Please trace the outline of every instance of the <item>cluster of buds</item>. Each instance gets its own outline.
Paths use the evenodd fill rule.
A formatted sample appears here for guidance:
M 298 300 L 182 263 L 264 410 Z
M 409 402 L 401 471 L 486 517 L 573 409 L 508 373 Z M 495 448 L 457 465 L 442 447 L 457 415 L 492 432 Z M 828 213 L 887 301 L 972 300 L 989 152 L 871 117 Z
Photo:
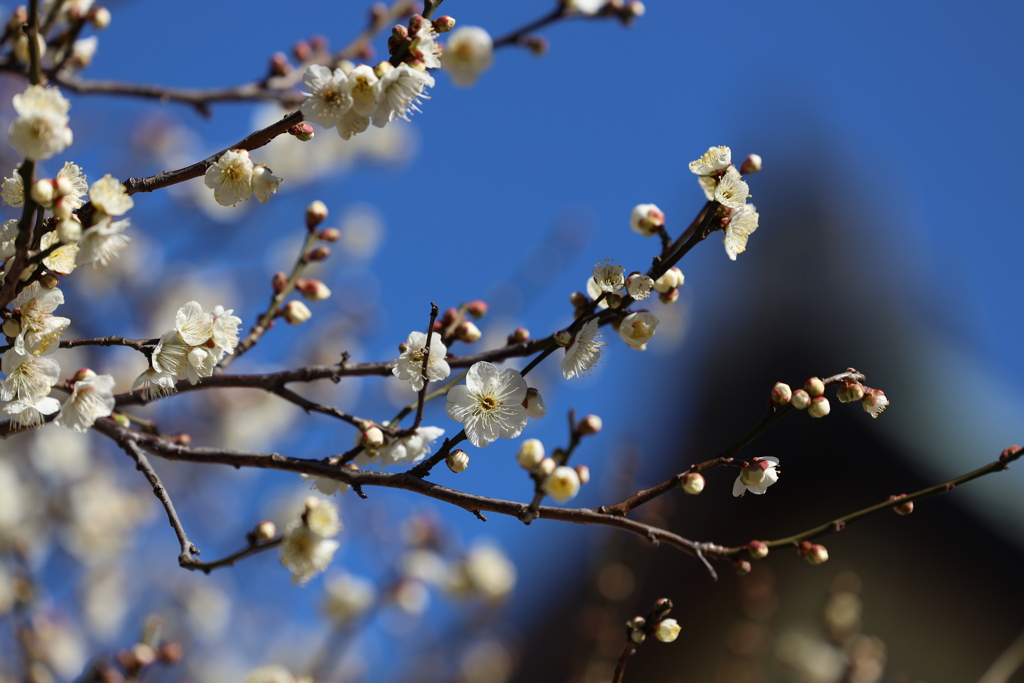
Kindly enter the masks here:
M 655 291 L 659 292 L 659 298 L 662 303 L 667 304 L 671 304 L 678 300 L 679 295 L 678 290 L 684 283 L 685 278 L 680 269 L 676 267 L 672 267 L 656 280 L 654 281 L 652 286 Z
M 819 377 L 810 377 L 802 389 L 792 390 L 788 384 L 779 382 L 774 385 L 771 392 L 771 401 L 779 406 L 789 404 L 799 410 L 807 409 L 811 417 L 819 418 L 828 415 L 830 411 L 830 404 L 824 394 L 825 384 Z M 837 399 L 842 403 L 860 401 L 865 411 L 873 417 L 877 417 L 889 403 L 883 391 L 866 387 L 857 381 L 845 379 L 837 392 Z
M 536 438 L 523 440 L 516 457 L 518 464 L 531 474 L 546 494 L 559 502 L 566 502 L 577 495 L 581 487 L 590 481 L 590 470 L 585 464 L 571 467 L 564 464 L 566 457 L 565 451 L 556 450 L 551 457 L 546 457 L 543 443 Z
M 488 311 L 488 305 L 483 300 L 475 300 L 470 302 L 462 304 L 459 309 L 448 308 L 434 324 L 434 331 L 442 334 L 442 339 L 446 344 L 454 340 L 460 341 L 469 344 L 476 342 L 481 338 L 482 334 L 478 327 L 470 320 L 466 319 L 467 315 L 475 319 L 482 319 Z
M 637 616 L 627 621 L 625 625 L 627 639 L 631 642 L 637 644 L 643 643 L 649 635 L 653 635 L 658 641 L 669 643 L 677 639 L 681 629 L 677 621 L 673 618 L 666 618 L 673 606 L 672 602 L 667 598 L 658 599 L 646 617 Z
M 434 41 L 436 34 L 450 32 L 456 23 L 454 18 L 446 15 L 430 21 L 419 14 L 414 14 L 410 19 L 407 26 L 395 25 L 387 42 L 388 51 L 392 58 L 397 58 L 415 68 L 435 67 L 440 50 Z
M 799 543 L 798 550 L 799 555 L 812 565 L 820 565 L 826 562 L 829 558 L 827 549 L 822 544 L 813 544 L 806 540 Z

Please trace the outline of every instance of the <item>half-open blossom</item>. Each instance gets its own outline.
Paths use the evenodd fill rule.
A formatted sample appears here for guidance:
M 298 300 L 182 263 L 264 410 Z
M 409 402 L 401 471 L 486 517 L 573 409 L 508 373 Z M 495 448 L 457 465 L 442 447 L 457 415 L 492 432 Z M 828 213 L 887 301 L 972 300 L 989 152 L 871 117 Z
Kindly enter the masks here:
M 601 347 L 606 346 L 605 342 L 597 341 L 600 336 L 598 329 L 598 319 L 595 317 L 586 323 L 576 335 L 572 343 L 566 350 L 566 354 L 561 364 L 563 375 L 566 379 L 570 379 L 588 374 L 601 357 Z
M 490 35 L 485 29 L 474 26 L 459 27 L 451 33 L 441 59 L 441 65 L 450 75 L 454 83 L 461 86 L 472 86 L 482 72 L 490 68 L 493 60 L 493 41 Z
M 482 361 L 473 365 L 468 372 L 466 384 L 454 387 L 447 394 L 446 412 L 456 422 L 463 423 L 468 439 L 474 446 L 485 447 L 499 437 L 508 439 L 518 437 L 526 425 L 528 417 L 522 404 L 527 392 L 526 382 L 518 371 L 510 369 L 500 371 L 491 363 Z
M 42 262 L 44 266 L 56 274 L 63 275 L 70 274 L 76 267 L 76 260 L 79 249 L 78 243 L 73 242 L 56 247 Z M 52 231 L 43 235 L 40 241 L 40 251 L 44 251 L 54 246 L 59 245 L 61 240 L 57 231 Z
M 116 380 L 110 375 L 95 375 L 90 377 L 76 381 L 72 393 L 62 407 L 59 414 L 55 420 L 55 424 L 83 433 L 87 431 L 98 418 L 110 416 L 115 405 L 113 389 Z
M 652 236 L 661 231 L 665 223 L 665 215 L 655 204 L 641 204 L 634 207 L 631 213 L 631 218 L 630 222 L 632 230 L 646 237 Z
M 869 413 L 872 418 L 877 418 L 885 409 L 889 405 L 889 401 L 882 391 L 873 389 L 867 389 L 862 399 L 862 405 L 865 411 Z
M 239 328 L 242 319 L 233 315 L 233 309 L 226 309 L 219 305 L 214 307 L 211 313 L 213 320 L 212 333 L 211 337 L 217 350 L 226 354 L 233 354 L 239 340 Z
M 258 201 L 262 203 L 269 201 L 271 196 L 277 192 L 282 179 L 273 174 L 271 170 L 264 164 L 254 166 L 252 178 L 252 190 Z
M 637 273 L 632 273 L 626 280 L 626 288 L 629 295 L 635 300 L 642 300 L 648 298 L 654 285 L 654 280 L 645 274 Z
M 736 255 L 745 251 L 749 235 L 757 229 L 759 216 L 753 204 L 745 204 L 733 212 L 726 227 L 723 241 L 727 254 L 731 260 L 736 260 Z
M 658 318 L 651 313 L 644 311 L 630 313 L 622 321 L 619 327 L 619 333 L 622 338 L 630 347 L 641 351 L 646 350 L 647 343 L 653 336 L 659 323 Z
M 175 375 L 158 372 L 152 368 L 148 368 L 137 377 L 132 386 L 132 391 L 141 390 L 142 398 L 148 402 L 175 393 L 177 381 Z
M 308 91 L 307 98 L 301 105 L 301 110 L 306 121 L 315 122 L 327 129 L 338 124 L 347 111 L 351 108 L 353 101 L 347 81 L 347 74 L 340 68 L 333 71 L 322 65 L 311 65 L 305 70 L 303 82 Z
M 747 491 L 759 495 L 764 494 L 769 486 L 778 481 L 778 470 L 779 460 L 774 457 L 765 457 L 761 458 L 755 458 L 753 463 L 742 469 L 734 484 L 733 491 L 733 496 L 743 496 Z
M 410 54 L 420 60 L 426 69 L 436 69 L 442 67 L 442 49 L 436 41 L 437 34 L 430 21 L 423 21 L 421 26 L 414 36 L 409 48 Z
M 217 203 L 223 206 L 234 206 L 240 202 L 248 200 L 252 192 L 253 164 L 247 150 L 228 150 L 212 165 L 207 170 L 204 177 L 205 184 L 214 191 L 214 196 Z
M 372 115 L 373 126 L 381 127 L 397 119 L 409 120 L 410 113 L 422 111 L 417 106 L 422 98 L 429 99 L 425 92 L 425 87 L 433 87 L 435 83 L 434 78 L 424 71 L 413 69 L 404 63 L 395 68 L 389 69 L 385 75 L 380 79 L 377 106 Z
M 15 429 L 29 428 L 33 429 L 41 427 L 44 422 L 44 416 L 53 414 L 60 409 L 60 403 L 53 397 L 41 397 L 34 399 L 11 401 L 3 406 L 3 412 L 10 415 L 11 426 Z
M 121 182 L 108 174 L 99 180 L 93 183 L 89 190 L 89 197 L 94 206 L 109 216 L 121 216 L 134 206 L 134 202 Z
M 749 189 L 747 183 L 743 181 L 739 172 L 734 169 L 731 165 L 719 181 L 715 191 L 715 200 L 727 208 L 738 209 L 744 205 L 749 195 Z
M 45 87 L 31 84 L 24 92 L 13 97 L 13 105 L 18 116 L 11 124 L 8 131 L 8 139 L 12 146 L 28 160 L 43 161 L 62 151 L 72 143 L 73 136 L 68 124 L 69 119 L 67 113 L 71 105 L 60 93 L 56 87 Z
M 450 368 L 445 359 L 447 348 L 441 341 L 439 334 L 431 334 L 428 363 L 425 374 L 423 368 L 423 364 L 427 341 L 425 332 L 411 332 L 408 337 L 405 349 L 399 358 L 391 362 L 392 372 L 398 378 L 409 382 L 414 391 L 419 391 L 424 386 L 424 380 L 433 381 L 440 381 L 450 376 Z

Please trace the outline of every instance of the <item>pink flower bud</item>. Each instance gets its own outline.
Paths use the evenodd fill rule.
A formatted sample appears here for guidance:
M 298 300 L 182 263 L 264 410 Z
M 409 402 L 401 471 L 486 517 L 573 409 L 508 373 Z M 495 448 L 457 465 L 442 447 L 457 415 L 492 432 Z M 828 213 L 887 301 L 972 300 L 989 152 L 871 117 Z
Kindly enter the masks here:
M 517 327 L 508 337 L 508 344 L 515 344 L 527 342 L 530 338 L 530 333 L 525 327 Z
M 488 311 L 488 304 L 481 300 L 476 300 L 469 302 L 466 306 L 467 313 L 475 319 L 480 319 L 485 316 Z
M 443 313 L 438 321 L 442 326 L 446 327 L 454 323 L 459 316 L 458 310 L 452 307 L 448 307 Z
M 640 204 L 633 208 L 630 222 L 632 230 L 646 237 L 652 236 L 660 232 L 663 228 L 665 224 L 665 215 L 655 204 Z
M 823 396 L 817 396 L 811 400 L 810 406 L 808 408 L 808 414 L 814 418 L 820 418 L 829 414 L 830 410 L 830 405 L 828 399 Z
M 330 249 L 323 245 L 316 247 L 306 254 L 306 260 L 310 262 L 322 261 L 329 257 L 330 253 Z
M 805 558 L 811 565 L 821 565 L 829 559 L 828 551 L 823 545 L 817 544 L 813 544 L 809 548 Z
M 529 35 L 524 37 L 521 41 L 530 51 L 535 56 L 542 56 L 547 53 L 549 46 L 549 42 L 544 36 L 534 35 Z
M 583 292 L 575 291 L 570 296 L 570 304 L 577 309 L 585 308 L 590 305 L 591 301 L 589 297 Z
M 779 382 L 774 385 L 771 394 L 772 401 L 777 404 L 782 405 L 789 403 L 792 397 L 792 391 L 790 385 L 780 382 Z
M 659 300 L 664 304 L 671 304 L 676 302 L 679 297 L 679 293 L 678 288 L 673 288 L 665 292 L 659 294 Z
M 596 415 L 586 415 L 580 422 L 577 428 L 578 433 L 582 436 L 594 435 L 600 432 L 603 426 L 601 418 Z
M 292 65 L 285 54 L 281 52 L 277 52 L 272 55 L 270 63 L 270 72 L 272 76 L 284 76 L 289 74 L 293 69 Z
M 749 561 L 745 559 L 738 559 L 734 561 L 734 568 L 737 575 L 742 576 L 749 574 L 752 568 L 752 567 Z
M 306 62 L 312 55 L 312 47 L 305 41 L 300 40 L 293 45 L 292 52 L 296 59 L 300 62 Z
M 762 169 L 762 160 L 760 156 L 756 154 L 751 154 L 743 162 L 740 167 L 741 174 L 748 174 L 757 172 Z
M 285 318 L 286 322 L 292 325 L 299 325 L 309 320 L 312 316 L 311 312 L 305 304 L 298 300 L 291 300 L 281 310 L 280 315 Z
M 573 335 L 567 330 L 563 330 L 558 332 L 554 335 L 554 340 L 558 345 L 563 347 L 567 347 L 571 345 L 573 340 Z
M 907 515 L 912 513 L 914 509 L 914 501 L 903 501 L 893 506 L 893 510 L 900 515 Z M 907 496 L 905 493 L 897 496 L 890 496 L 890 501 L 899 501 Z
M 171 442 L 176 445 L 187 446 L 191 444 L 192 440 L 190 434 L 182 432 L 174 434 L 171 438 Z
M 314 301 L 321 301 L 325 300 L 331 296 L 331 291 L 322 281 L 316 280 L 309 280 L 303 282 L 298 288 L 306 299 Z
M 266 542 L 272 540 L 276 535 L 276 526 L 271 520 L 264 520 L 256 526 L 252 533 L 252 538 L 257 542 Z
M 87 368 L 82 368 L 77 371 L 72 378 L 72 381 L 75 382 L 96 377 L 97 373 L 86 367 Z
M 750 556 L 755 559 L 762 559 L 769 554 L 769 547 L 764 542 L 758 541 L 752 541 L 745 546 Z
M 482 335 L 480 331 L 475 324 L 470 321 L 464 321 L 455 329 L 455 338 L 465 343 L 473 343 L 478 340 L 479 340 Z
M 317 235 L 318 239 L 322 241 L 331 243 L 336 242 L 340 239 L 341 235 L 340 230 L 334 227 L 330 227 L 321 230 Z
M 579 465 L 574 468 L 578 476 L 581 485 L 586 485 L 590 480 L 590 471 L 588 466 L 584 465 Z
M 806 381 L 804 388 L 811 398 L 822 396 L 824 392 L 824 384 L 820 378 L 816 377 L 812 377 Z
M 310 124 L 304 122 L 297 124 L 292 126 L 288 129 L 288 133 L 301 141 L 308 141 L 314 138 L 314 130 Z
M 793 407 L 799 410 L 804 410 L 810 405 L 811 399 L 808 393 L 803 389 L 798 389 L 792 393 L 791 401 L 790 402 Z
M 275 292 L 278 293 L 282 292 L 287 285 L 288 281 L 288 276 L 283 272 L 279 271 L 272 277 L 272 286 Z
M 432 21 L 433 30 L 440 34 L 448 32 L 452 30 L 456 24 L 456 20 L 447 14 Z
M 690 495 L 698 495 L 704 490 L 706 483 L 705 479 L 700 473 L 694 472 L 688 472 L 681 478 L 680 485 L 684 492 Z

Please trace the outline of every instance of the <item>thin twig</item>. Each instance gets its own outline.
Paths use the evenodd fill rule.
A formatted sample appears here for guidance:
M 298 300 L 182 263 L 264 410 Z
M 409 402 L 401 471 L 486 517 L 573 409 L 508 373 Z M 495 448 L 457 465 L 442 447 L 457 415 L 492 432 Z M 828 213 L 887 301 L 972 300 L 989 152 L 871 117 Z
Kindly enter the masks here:
M 413 424 L 409 429 L 403 431 L 409 434 L 415 433 L 415 430 L 419 428 L 422 422 L 427 387 L 429 383 L 428 370 L 430 355 L 430 348 L 433 335 L 435 335 L 434 327 L 439 311 L 438 307 L 435 302 L 431 302 L 431 310 L 426 335 L 426 344 L 423 353 L 423 357 L 421 370 L 422 386 L 418 392 L 416 413 Z
M 612 680 L 612 683 L 622 683 L 626 666 L 629 660 L 637 652 L 637 646 L 631 642 L 627 642 L 617 661 Z

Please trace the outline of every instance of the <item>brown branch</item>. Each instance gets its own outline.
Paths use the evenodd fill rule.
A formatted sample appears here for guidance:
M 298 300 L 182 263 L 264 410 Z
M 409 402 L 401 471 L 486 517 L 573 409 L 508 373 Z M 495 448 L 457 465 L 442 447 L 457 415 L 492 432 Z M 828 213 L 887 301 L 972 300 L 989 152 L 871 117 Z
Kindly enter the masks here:
M 793 535 L 770 541 L 762 542 L 770 548 L 784 545 L 797 545 L 801 542 L 843 530 L 847 524 L 880 511 L 891 509 L 895 506 L 951 491 L 960 485 L 989 474 L 1009 469 L 1009 464 L 1024 455 L 1024 450 L 1017 446 L 1012 446 L 1004 450 L 998 460 L 978 469 L 945 482 L 919 491 L 882 502 L 846 515 L 829 522 Z M 727 548 L 726 556 L 735 556 L 745 550 L 746 546 Z
M 180 566 L 187 567 L 194 562 L 193 555 L 200 555 L 199 551 L 189 539 L 166 489 L 163 485 L 158 475 L 149 462 L 145 454 L 137 443 L 130 438 L 116 439 L 118 444 L 136 463 L 136 469 L 142 472 L 152 487 L 154 494 L 164 507 L 168 520 L 178 539 L 181 550 L 178 561 Z
M 794 409 L 788 404 L 780 406 L 770 403 L 765 417 L 737 441 L 715 458 L 693 465 L 685 471 L 676 474 L 654 487 L 639 491 L 628 498 L 614 505 L 599 507 L 598 511 L 606 514 L 625 515 L 634 509 L 678 487 L 683 477 L 690 472 L 703 473 L 719 466 L 733 464 L 735 455 L 751 443 L 761 434 Z M 845 372 L 837 374 L 822 380 L 826 386 L 848 379 L 860 382 L 866 381 L 866 377 L 851 368 Z
M 154 347 L 159 343 L 159 339 L 140 340 L 118 337 L 113 335 L 108 337 L 68 340 L 63 340 L 59 342 L 60 348 L 74 348 L 84 346 L 101 346 L 105 347 L 114 346 L 122 346 L 129 347 L 141 352 L 146 352 L 148 347 Z
M 296 458 L 276 453 L 267 453 L 178 445 L 159 437 L 124 428 L 110 418 L 102 418 L 95 423 L 94 429 L 116 441 L 129 438 L 154 455 L 171 460 L 227 465 L 233 467 L 252 467 L 284 471 L 341 481 L 355 487 L 374 486 L 406 490 L 462 508 L 475 514 L 488 512 L 516 517 L 527 507 L 521 503 L 475 495 L 441 486 L 415 476 L 411 472 L 391 473 L 351 470 L 327 464 L 323 461 Z M 586 508 L 572 509 L 542 506 L 538 510 L 538 518 L 584 525 L 597 525 L 621 529 L 645 538 L 654 545 L 665 543 L 700 559 L 707 557 L 721 557 L 726 549 L 715 544 L 695 542 L 666 530 L 625 518 L 605 515 Z M 704 562 L 712 576 L 717 577 L 712 567 Z
M 637 645 L 628 640 L 625 646 L 617 661 L 612 680 L 612 683 L 622 683 L 626 666 L 629 660 L 637 651 Z
M 182 566 L 187 569 L 194 571 L 201 571 L 207 574 L 216 569 L 235 565 L 238 561 L 272 548 L 279 546 L 283 540 L 283 536 L 278 536 L 268 541 L 262 542 L 251 540 L 246 547 L 221 559 L 215 561 L 205 562 L 193 560 L 188 564 Z
M 317 412 L 335 417 L 344 421 L 354 426 L 358 426 L 362 421 L 361 419 L 351 416 L 334 406 L 318 403 L 308 399 L 284 387 L 280 387 L 271 391 L 276 395 L 300 407 L 308 413 Z
M 504 46 L 520 44 L 520 41 L 531 33 L 568 16 L 566 13 L 565 5 L 560 2 L 550 13 L 494 39 L 493 44 L 493 48 L 499 48 Z

